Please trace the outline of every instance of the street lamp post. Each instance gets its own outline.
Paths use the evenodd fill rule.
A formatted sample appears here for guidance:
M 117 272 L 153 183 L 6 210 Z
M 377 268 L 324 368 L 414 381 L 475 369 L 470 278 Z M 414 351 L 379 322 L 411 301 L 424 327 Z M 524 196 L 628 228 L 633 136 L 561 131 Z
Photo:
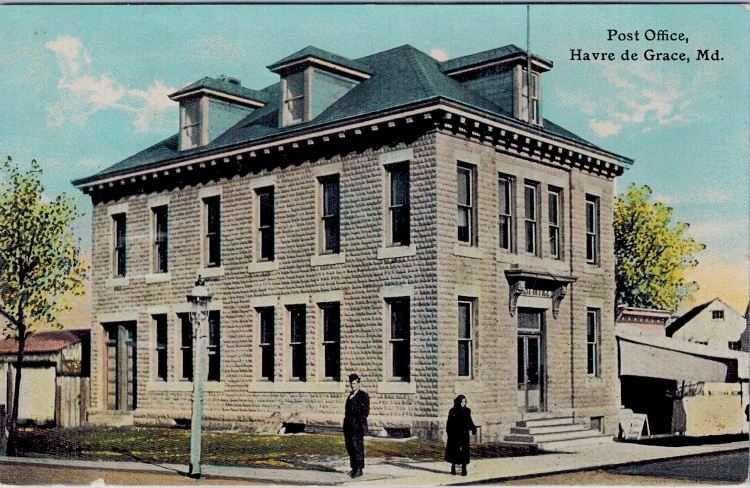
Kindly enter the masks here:
M 187 300 L 190 305 L 190 317 L 193 329 L 193 353 L 194 357 L 193 380 L 193 394 L 191 424 L 191 432 L 189 476 L 195 478 L 201 478 L 201 433 L 202 425 L 205 375 L 204 369 L 206 350 L 208 311 L 212 295 L 202 278 L 199 276 L 192 291 L 187 296 Z

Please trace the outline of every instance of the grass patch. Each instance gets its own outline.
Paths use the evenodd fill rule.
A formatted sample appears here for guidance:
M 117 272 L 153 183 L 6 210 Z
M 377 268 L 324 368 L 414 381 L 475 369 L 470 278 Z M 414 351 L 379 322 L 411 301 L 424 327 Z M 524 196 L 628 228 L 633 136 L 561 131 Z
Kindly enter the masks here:
M 84 427 L 67 429 L 19 429 L 19 452 L 31 456 L 108 460 L 137 461 L 155 464 L 175 463 L 186 464 L 189 458 L 190 431 L 186 430 L 148 427 Z M 236 433 L 204 432 L 202 442 L 202 460 L 207 464 L 272 468 L 329 470 L 331 462 L 346 458 L 343 436 L 339 434 L 256 435 Z M 444 443 L 417 440 L 413 439 L 401 442 L 372 438 L 366 442 L 367 457 L 420 461 L 443 461 Z M 472 447 L 472 458 L 506 457 L 538 454 L 537 450 L 499 444 L 483 444 Z

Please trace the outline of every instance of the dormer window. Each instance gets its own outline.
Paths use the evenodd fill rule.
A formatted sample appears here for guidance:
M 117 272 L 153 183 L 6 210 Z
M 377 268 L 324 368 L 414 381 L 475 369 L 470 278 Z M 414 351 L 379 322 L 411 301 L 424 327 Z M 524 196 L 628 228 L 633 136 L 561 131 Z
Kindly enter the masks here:
M 243 87 L 238 79 L 221 75 L 219 78 L 204 78 L 170 95 L 170 99 L 180 102 L 180 117 L 179 150 L 186 150 L 204 146 L 218 137 L 257 108 L 263 107 L 266 102 L 266 96 L 261 92 Z
M 540 113 L 539 109 L 540 91 L 539 75 L 533 72 L 529 78 L 527 70 L 523 68 L 520 95 L 520 118 L 533 124 L 540 124 Z M 529 121 L 529 108 L 531 111 L 531 117 Z M 531 81 L 530 89 L 528 89 L 528 82 Z M 529 96 L 531 100 L 529 104 Z
M 281 76 L 281 106 L 279 122 L 282 127 L 309 121 L 314 119 L 361 82 L 369 78 L 370 74 L 359 63 L 313 47 L 308 47 L 267 67 Z
M 184 101 L 181 105 L 180 112 L 180 123 L 181 127 L 180 136 L 180 150 L 190 149 L 201 145 L 200 136 L 200 130 L 201 126 L 200 121 L 200 100 L 199 98 Z
M 301 122 L 305 120 L 305 71 L 301 71 L 288 75 L 282 82 L 284 87 L 283 116 L 283 125 L 288 125 Z

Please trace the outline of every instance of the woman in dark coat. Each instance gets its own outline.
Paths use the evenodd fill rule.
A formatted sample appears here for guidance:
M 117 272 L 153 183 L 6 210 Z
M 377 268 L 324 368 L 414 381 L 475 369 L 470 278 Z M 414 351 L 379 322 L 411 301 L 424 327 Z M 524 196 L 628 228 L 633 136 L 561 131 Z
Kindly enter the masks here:
M 471 416 L 471 410 L 466 407 L 467 401 L 464 395 L 458 395 L 454 401 L 454 405 L 449 411 L 446 428 L 447 434 L 447 441 L 445 453 L 445 460 L 451 464 L 451 474 L 456 475 L 456 464 L 462 464 L 462 470 L 461 475 L 466 477 L 467 473 L 466 465 L 470 463 L 470 455 L 469 448 L 470 442 L 469 431 L 476 435 L 476 428 Z

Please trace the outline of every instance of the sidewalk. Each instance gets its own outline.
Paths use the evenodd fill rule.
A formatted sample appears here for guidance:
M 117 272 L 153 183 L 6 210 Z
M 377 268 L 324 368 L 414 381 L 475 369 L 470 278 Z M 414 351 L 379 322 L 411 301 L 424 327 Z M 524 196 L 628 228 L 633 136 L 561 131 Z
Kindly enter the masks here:
M 263 482 L 302 485 L 389 485 L 432 486 L 454 484 L 467 484 L 490 481 L 507 481 L 525 477 L 608 467 L 638 462 L 745 449 L 750 446 L 747 440 L 722 444 L 669 447 L 617 442 L 581 447 L 574 452 L 554 453 L 537 456 L 473 460 L 469 466 L 469 476 L 450 476 L 448 463 L 439 462 L 415 462 L 379 459 L 368 459 L 364 477 L 353 480 L 347 475 L 349 469 L 345 459 L 338 460 L 330 466 L 331 471 L 232 467 L 208 465 L 203 467 L 203 475 L 213 477 L 251 480 Z M 122 470 L 161 473 L 185 473 L 188 466 L 176 464 L 157 465 L 137 462 L 100 462 L 85 460 L 51 459 L 47 458 L 18 458 L 0 457 L 0 465 L 7 463 L 30 464 L 103 470 Z

